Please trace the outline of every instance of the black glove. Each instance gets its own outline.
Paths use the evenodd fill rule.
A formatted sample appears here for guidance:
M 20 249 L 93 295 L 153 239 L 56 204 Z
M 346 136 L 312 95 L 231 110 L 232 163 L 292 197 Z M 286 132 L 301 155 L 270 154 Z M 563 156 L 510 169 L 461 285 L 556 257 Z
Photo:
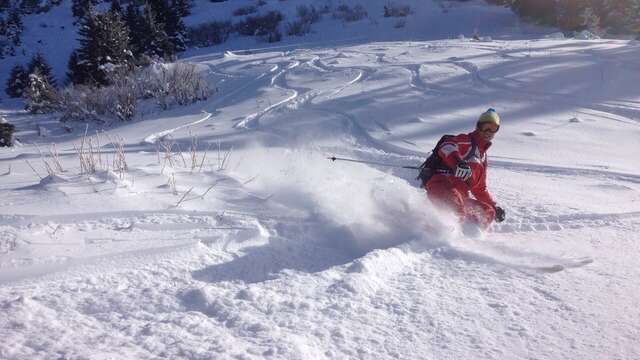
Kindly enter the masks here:
M 472 175 L 472 171 L 468 164 L 464 161 L 460 161 L 454 170 L 454 176 L 464 181 L 468 180 L 471 176 Z
M 500 222 L 504 221 L 506 216 L 505 211 L 503 208 L 496 206 L 495 207 L 495 220 L 496 222 Z

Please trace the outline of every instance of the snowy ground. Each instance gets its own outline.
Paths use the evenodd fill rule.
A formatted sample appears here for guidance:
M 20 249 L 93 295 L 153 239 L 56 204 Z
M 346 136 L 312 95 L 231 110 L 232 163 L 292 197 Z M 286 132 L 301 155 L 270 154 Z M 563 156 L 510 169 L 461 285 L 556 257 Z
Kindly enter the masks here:
M 640 359 L 640 271 L 638 267 L 640 216 L 640 121 L 638 43 L 611 40 L 583 41 L 539 39 L 477 42 L 466 40 L 383 42 L 205 54 L 188 59 L 200 63 L 218 92 L 207 101 L 161 113 L 151 112 L 128 124 L 115 124 L 92 137 L 92 145 L 101 144 L 97 173 L 81 176 L 78 149 L 85 129 L 80 123 L 68 134 L 51 118 L 28 115 L 6 108 L 1 112 L 19 128 L 20 147 L 0 149 L 0 359 L 34 359 L 279 358 L 292 359 L 357 358 L 374 359 Z M 331 155 L 405 165 L 417 165 L 442 134 L 470 131 L 478 114 L 490 106 L 496 108 L 504 121 L 490 152 L 489 188 L 507 212 L 507 222 L 494 226 L 482 240 L 462 237 L 450 217 L 431 207 L 410 170 L 326 160 Z M 124 173 L 113 169 L 117 154 L 110 141 L 122 142 L 128 168 Z M 48 150 L 55 142 L 63 172 L 56 169 Z M 36 124 L 48 130 L 47 137 L 37 137 Z M 48 176 L 45 160 L 56 175 Z

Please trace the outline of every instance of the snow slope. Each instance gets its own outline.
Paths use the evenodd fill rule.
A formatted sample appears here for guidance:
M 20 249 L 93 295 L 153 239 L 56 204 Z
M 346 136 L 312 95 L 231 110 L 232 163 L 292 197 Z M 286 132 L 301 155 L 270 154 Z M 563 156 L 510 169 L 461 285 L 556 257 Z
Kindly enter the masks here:
M 67 134 L 52 117 L 28 115 L 5 106 L 2 115 L 17 125 L 21 146 L 0 149 L 0 359 L 146 359 L 169 358 L 202 359 L 260 358 L 295 359 L 355 358 L 376 359 L 634 359 L 639 358 L 640 274 L 637 264 L 640 217 L 640 173 L 637 168 L 640 108 L 637 65 L 638 43 L 615 40 L 552 40 L 540 39 L 359 41 L 346 44 L 296 46 L 193 54 L 188 60 L 201 63 L 218 92 L 207 101 L 164 112 L 149 112 L 130 123 L 86 131 L 100 147 L 98 172 L 81 176 L 77 151 L 86 128 L 79 123 Z M 331 155 L 383 163 L 417 165 L 442 134 L 470 131 L 478 114 L 490 106 L 497 109 L 504 122 L 490 151 L 489 190 L 507 211 L 507 220 L 479 239 L 463 237 L 451 217 L 431 207 L 411 170 L 326 160 Z M 62 170 L 48 177 L 45 162 L 56 168 L 48 148 L 55 142 Z M 122 143 L 128 170 L 118 172 L 114 142 Z M 37 136 L 36 125 L 49 129 L 46 137 Z
M 455 38 L 460 35 L 471 36 L 475 31 L 484 36 L 495 36 L 523 38 L 551 32 L 551 30 L 522 24 L 509 10 L 495 6 L 487 6 L 479 0 L 462 4 L 446 1 L 414 1 L 396 2 L 397 5 L 409 4 L 413 12 L 411 16 L 404 18 L 384 18 L 383 13 L 384 6 L 390 3 L 385 0 L 369 0 L 345 4 L 352 6 L 359 4 L 367 11 L 368 17 L 360 21 L 349 23 L 333 18 L 332 11 L 323 15 L 319 22 L 312 26 L 311 33 L 304 36 L 287 36 L 286 31 L 287 24 L 296 21 L 298 6 L 313 6 L 320 12 L 326 5 L 331 10 L 344 3 L 332 0 L 268 0 L 261 6 L 256 6 L 256 0 L 236 0 L 214 3 L 208 0 L 194 0 L 190 15 L 184 18 L 185 26 L 190 27 L 213 21 L 229 21 L 237 23 L 247 17 L 265 14 L 270 11 L 280 11 L 284 17 L 279 29 L 283 35 L 282 41 L 273 45 L 280 47 L 299 46 L 311 47 L 320 44 L 328 46 L 337 42 L 412 40 L 427 40 Z M 69 57 L 72 51 L 78 47 L 78 25 L 72 15 L 72 1 L 62 0 L 59 6 L 52 7 L 48 12 L 23 16 L 24 30 L 21 37 L 22 46 L 16 51 L 16 55 L 0 59 L 0 83 L 2 87 L 0 99 L 7 98 L 4 90 L 11 68 L 15 65 L 26 66 L 35 53 L 42 53 L 50 65 L 58 85 L 62 85 L 65 81 Z M 246 37 L 233 33 L 228 41 L 216 47 L 204 49 L 190 49 L 187 54 L 236 49 L 249 49 L 269 45 L 254 37 Z M 234 10 L 253 5 L 257 12 L 244 16 L 233 16 Z M 110 2 L 98 4 L 97 9 L 101 11 L 108 9 Z M 398 21 L 405 23 L 401 28 L 397 26 Z

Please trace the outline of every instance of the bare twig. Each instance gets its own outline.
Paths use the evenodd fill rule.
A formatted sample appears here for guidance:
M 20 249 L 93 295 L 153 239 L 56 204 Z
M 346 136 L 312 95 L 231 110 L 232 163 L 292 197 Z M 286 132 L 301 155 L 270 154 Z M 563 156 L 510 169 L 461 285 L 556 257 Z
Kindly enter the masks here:
M 54 176 L 56 172 L 55 171 L 48 162 L 45 157 L 45 156 L 38 145 L 36 144 L 34 144 L 34 145 L 39 153 L 42 161 L 44 163 L 45 169 L 47 172 L 49 176 Z
M 216 183 L 212 185 L 200 196 L 200 198 L 204 199 L 205 195 L 211 190 L 212 190 L 217 183 Z
M 177 189 L 176 184 L 175 175 L 173 172 L 169 178 L 168 183 L 168 184 L 174 195 L 177 195 Z
M 124 149 L 124 141 L 121 137 L 116 137 L 113 139 L 107 135 L 107 137 L 114 149 L 113 165 L 113 169 L 119 173 L 120 179 L 123 179 L 125 172 L 129 169 L 126 161 L 126 153 Z
M 175 208 L 179 207 L 182 202 L 183 202 L 186 197 L 193 189 L 193 187 L 192 187 L 187 191 L 186 191 L 184 195 L 181 198 L 174 206 Z
M 171 167 L 174 167 L 172 148 L 173 148 L 173 142 L 168 141 L 164 141 L 164 138 L 163 140 L 159 142 L 159 146 L 163 148 L 164 155 L 164 159 L 161 170 L 161 174 L 163 173 L 167 163 L 168 162 Z
M 190 149 L 190 172 L 192 173 L 194 169 L 198 166 L 197 151 L 197 137 L 192 137 L 192 139 Z
M 75 150 L 78 155 L 80 162 L 81 174 L 91 174 L 95 173 L 96 169 L 96 157 L 94 148 L 93 143 L 91 137 L 87 138 L 88 129 L 88 125 L 87 125 L 83 136 L 79 148 L 74 144 L 73 146 Z M 87 149 L 85 149 L 85 145 L 87 145 Z
M 202 170 L 203 165 L 205 161 L 207 154 L 210 149 L 211 145 L 209 145 L 205 151 L 205 153 L 204 153 L 201 161 L 199 166 L 199 170 L 197 171 L 201 172 Z
M 56 144 L 54 143 L 49 151 L 52 158 L 57 171 L 61 173 L 65 171 L 64 170 L 62 166 Z
M 25 161 L 34 172 L 40 179 L 41 180 L 43 180 L 43 177 L 41 176 L 40 175 L 30 163 L 29 161 L 25 159 Z
M 259 175 L 256 175 L 247 180 L 242 183 L 244 185 L 246 185 L 254 181 L 258 176 Z
M 220 171 L 225 170 L 225 169 L 233 148 L 229 148 L 223 155 L 221 158 L 221 146 L 219 142 L 218 143 L 218 171 Z
M 210 186 L 202 195 L 194 197 L 190 199 L 187 199 L 181 202 L 185 202 L 197 199 L 204 199 L 205 195 L 211 190 L 213 189 L 213 188 L 217 183 L 216 181 L 216 183 Z
M 178 148 L 178 153 L 180 156 L 183 162 L 183 166 L 186 168 L 187 167 L 187 163 L 185 158 L 178 143 L 176 143 L 176 147 Z

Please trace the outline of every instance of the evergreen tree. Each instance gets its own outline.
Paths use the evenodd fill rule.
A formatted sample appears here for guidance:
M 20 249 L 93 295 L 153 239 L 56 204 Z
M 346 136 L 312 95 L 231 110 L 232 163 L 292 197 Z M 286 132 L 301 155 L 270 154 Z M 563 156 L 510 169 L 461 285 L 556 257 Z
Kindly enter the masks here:
M 70 78 L 79 79 L 81 83 L 96 83 L 105 86 L 108 82 L 108 72 L 116 68 L 130 68 L 132 64 L 132 54 L 129 47 L 129 30 L 119 14 L 108 12 L 87 16 L 83 21 L 79 31 L 80 37 L 79 41 L 81 45 L 77 52 L 78 58 L 74 69 L 70 69 Z
M 110 10 L 111 12 L 119 14 L 122 16 L 123 12 L 123 10 L 120 3 L 120 0 L 112 0 Z
M 49 83 L 44 75 L 40 73 L 39 69 L 37 67 L 34 72 L 29 75 L 28 85 L 25 90 L 25 96 L 26 104 L 25 109 L 33 113 L 49 113 L 57 110 L 58 106 L 58 96 L 53 86 Z
M 50 85 L 55 87 L 56 83 L 55 79 L 52 74 L 52 70 L 43 55 L 39 52 L 32 57 L 30 62 L 27 67 L 27 74 L 31 74 L 37 71 L 41 76 L 45 77 L 47 81 Z
M 28 82 L 28 74 L 22 65 L 15 65 L 11 70 L 10 75 L 7 81 L 5 91 L 10 97 L 15 98 L 22 97 Z
M 164 29 L 164 23 L 160 21 L 152 7 L 147 5 L 142 16 L 142 21 L 140 25 L 141 31 L 141 39 L 140 41 L 141 47 L 138 51 L 142 54 L 153 57 L 160 57 L 164 58 L 169 57 L 175 53 L 174 45 Z
M 592 32 L 597 34 L 602 32 L 601 25 L 601 20 L 592 7 L 586 7 L 580 14 L 581 26 Z
M 72 0 L 72 14 L 75 18 L 79 20 L 83 18 L 91 13 L 93 9 L 93 4 L 92 0 Z
M 23 26 L 22 20 L 19 13 L 16 9 L 12 9 L 9 13 L 6 22 L 6 37 L 11 47 L 11 54 L 15 56 L 15 47 L 21 46 L 21 36 L 24 29 Z
M 158 22 L 164 23 L 167 19 L 170 8 L 168 0 L 146 0 L 145 7 L 150 7 L 154 12 L 156 18 Z
M 563 0 L 556 3 L 557 23 L 561 28 L 571 30 L 581 30 L 585 28 L 584 21 L 581 15 L 585 12 L 589 5 L 586 0 Z M 590 14 L 589 15 L 593 14 L 593 10 L 589 10 Z
M 129 30 L 130 38 L 130 47 L 136 59 L 143 53 L 145 47 L 143 43 L 144 39 L 143 32 L 143 26 L 144 20 L 139 10 L 138 6 L 133 3 L 135 2 L 130 2 L 127 7 L 124 16 L 124 20 Z
M 523 17 L 528 18 L 546 19 L 550 21 L 554 18 L 555 14 L 555 10 L 556 0 L 513 0 L 511 6 L 515 13 Z
M 180 15 L 182 11 L 174 0 L 167 14 L 165 21 L 165 31 L 170 40 L 173 44 L 174 50 L 176 52 L 180 52 L 186 50 L 186 27 L 183 22 Z
M 5 46 L 7 46 L 7 25 L 4 19 L 5 18 L 0 17 L 0 59 L 3 59 L 5 54 Z
M 31 14 L 36 13 L 40 6 L 40 0 L 21 0 L 19 6 L 20 9 L 23 14 Z
M 0 13 L 4 12 L 7 10 L 11 7 L 11 0 L 0 0 Z
M 176 14 L 181 18 L 187 16 L 191 14 L 191 8 L 192 4 L 191 4 L 190 0 L 173 0 L 172 6 L 171 7 Z
M 163 56 L 165 57 L 174 55 L 178 51 L 185 51 L 186 28 L 182 20 L 180 14 L 185 10 L 179 8 L 174 1 L 171 3 L 167 0 L 147 0 L 146 8 L 150 8 L 154 16 L 155 22 L 163 31 L 167 38 L 165 41 L 163 34 L 158 34 L 157 43 L 156 47 L 160 47 L 165 54 Z
M 81 65 L 80 66 L 78 53 L 75 49 L 71 54 L 68 63 L 68 70 L 66 74 L 66 78 L 65 82 L 68 86 L 68 84 L 79 84 L 88 82 L 88 78 L 86 80 L 82 77 L 85 72 Z
M 566 30 L 575 30 L 588 29 L 595 32 L 605 31 L 616 34 L 640 34 L 640 0 L 485 0 L 494 4 L 508 4 L 514 12 L 523 17 L 541 23 L 557 26 Z
M 625 4 L 623 21 L 626 29 L 637 36 L 640 35 L 640 0 L 625 0 Z

